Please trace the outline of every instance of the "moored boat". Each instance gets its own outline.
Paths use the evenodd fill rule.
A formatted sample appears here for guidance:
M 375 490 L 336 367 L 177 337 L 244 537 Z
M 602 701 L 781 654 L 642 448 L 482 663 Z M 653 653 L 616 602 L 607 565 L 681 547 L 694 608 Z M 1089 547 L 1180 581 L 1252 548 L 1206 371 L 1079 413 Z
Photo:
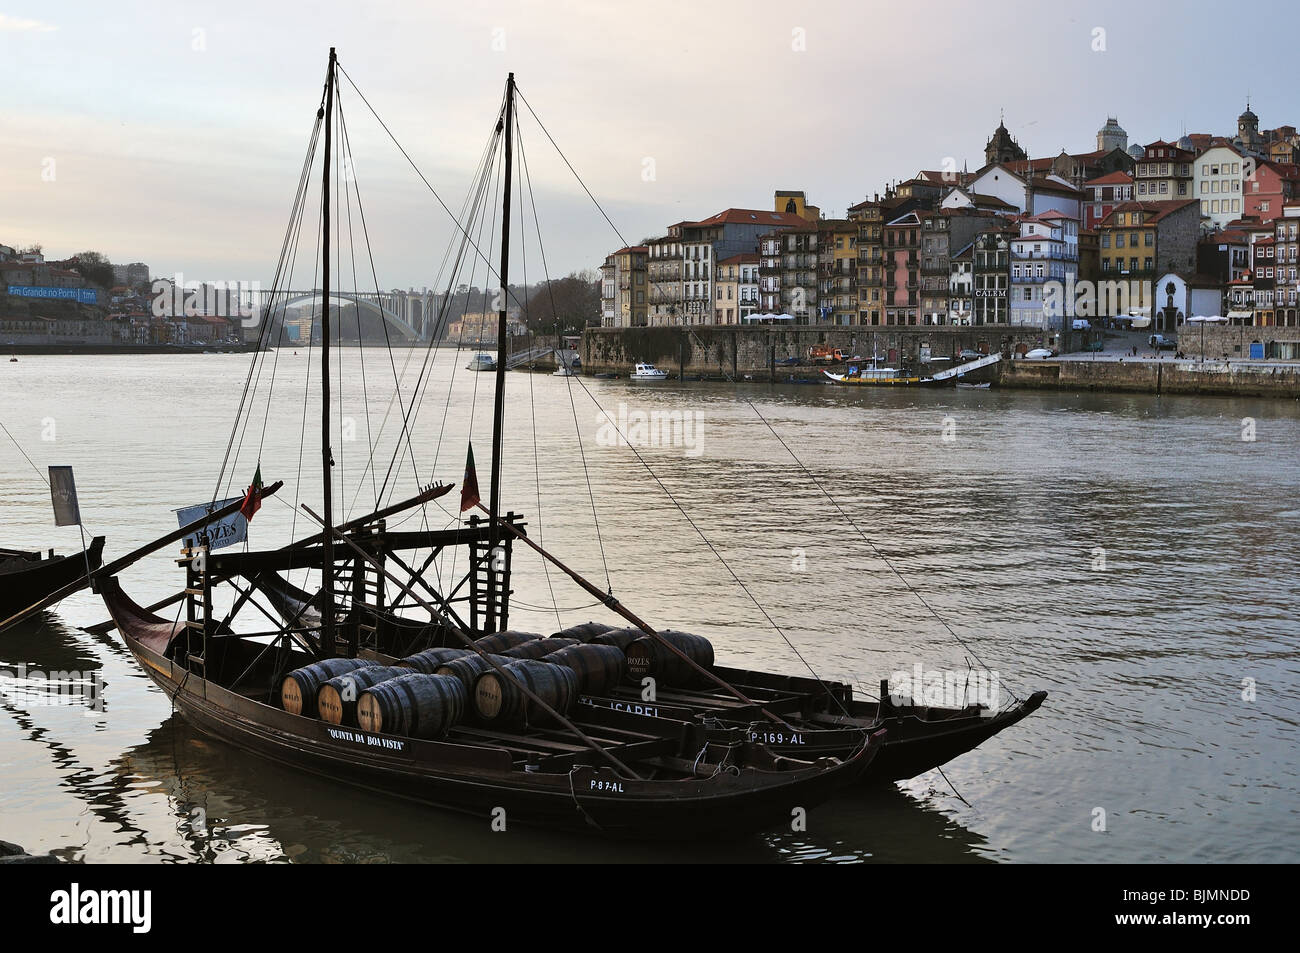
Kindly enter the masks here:
M 47 596 L 100 568 L 105 538 L 97 535 L 86 550 L 65 556 L 57 556 L 52 549 L 46 553 L 0 548 L 0 621 L 43 599 Z
M 714 740 L 694 721 L 652 720 L 578 704 L 576 685 L 599 670 L 575 659 L 564 675 L 503 655 L 517 639 L 508 636 L 510 541 L 525 537 L 520 520 L 500 507 L 507 308 L 503 301 L 498 319 L 490 504 L 481 505 L 470 450 L 460 509 L 485 511 L 453 529 L 392 530 L 385 519 L 426 503 L 451 486 L 431 487 L 409 500 L 337 526 L 334 517 L 330 307 L 321 308 L 321 515 L 303 505 L 321 532 L 273 551 L 214 552 L 205 530 L 183 551 L 182 605 L 170 620 L 133 601 L 106 567 L 97 589 L 132 655 L 178 709 L 201 730 L 250 752 L 335 780 L 482 817 L 485 823 L 521 823 L 659 840 L 742 834 L 789 822 L 793 808 L 809 808 L 855 780 L 881 749 L 885 732 L 860 731 L 859 743 L 845 755 L 803 760 L 746 739 Z M 445 645 L 464 648 L 480 669 L 464 676 L 496 680 L 471 696 L 459 678 L 410 666 L 411 674 L 368 678 L 354 710 L 347 683 L 334 681 L 367 666 L 404 660 L 378 657 L 405 642 L 408 653 Z M 330 301 L 332 151 L 337 62 L 331 49 L 324 94 L 306 164 L 312 170 L 316 143 L 324 144 L 321 184 L 320 298 Z M 499 285 L 508 289 L 515 84 L 511 73 L 493 137 L 494 149 L 504 134 Z M 445 582 L 427 569 L 438 552 L 465 549 L 462 579 Z M 282 617 L 279 624 L 249 631 L 246 623 L 260 593 Z M 264 495 L 259 471 L 238 510 L 250 521 Z M 215 610 L 212 589 L 228 583 L 237 593 L 232 609 Z M 320 580 L 314 595 L 279 574 L 301 569 Z M 324 719 L 315 692 L 330 683 L 347 690 L 326 702 Z M 428 621 L 397 619 L 391 613 L 408 604 L 428 613 Z M 405 562 L 405 553 L 423 549 L 433 553 L 421 568 Z M 547 647 L 573 648 L 573 641 L 561 638 Z M 208 525 L 227 513 L 217 508 Z
M 644 382 L 665 381 L 668 375 L 666 371 L 656 368 L 654 364 L 643 362 L 638 362 L 635 366 L 634 371 L 629 376 L 629 380 Z

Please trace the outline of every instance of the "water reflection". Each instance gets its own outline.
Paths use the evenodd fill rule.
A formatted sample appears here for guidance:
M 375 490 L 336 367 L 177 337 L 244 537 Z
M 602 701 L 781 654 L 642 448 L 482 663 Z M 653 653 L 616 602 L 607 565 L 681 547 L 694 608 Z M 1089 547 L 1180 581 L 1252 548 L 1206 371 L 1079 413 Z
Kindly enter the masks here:
M 893 860 L 961 861 L 981 859 L 986 840 L 894 788 L 839 800 L 809 812 L 809 834 L 767 834 L 732 842 L 677 844 L 610 843 L 600 839 L 521 828 L 492 833 L 485 818 L 461 817 L 321 779 L 272 764 L 197 732 L 177 713 L 149 733 L 148 741 L 125 752 L 111 765 L 121 786 L 153 797 L 153 811 L 163 810 L 174 826 L 165 848 L 170 859 L 309 862 L 314 863 L 575 862 L 665 862 L 678 860 L 745 862 Z

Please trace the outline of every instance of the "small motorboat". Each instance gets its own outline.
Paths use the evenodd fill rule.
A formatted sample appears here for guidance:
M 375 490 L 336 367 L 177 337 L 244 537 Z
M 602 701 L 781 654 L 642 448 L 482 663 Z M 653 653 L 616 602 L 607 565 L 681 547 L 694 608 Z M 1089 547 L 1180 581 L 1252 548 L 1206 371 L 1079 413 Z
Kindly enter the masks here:
M 472 371 L 495 371 L 497 366 L 495 358 L 489 354 L 480 352 L 475 354 L 468 364 L 466 365 L 466 369 Z
M 608 380 L 617 379 L 618 375 L 615 373 L 608 372 L 604 373 L 600 373 L 593 375 L 595 379 Z
M 575 376 L 575 371 L 570 367 L 562 363 L 557 367 L 552 376 L 561 377 L 570 377 Z
M 971 383 L 961 382 L 959 381 L 956 385 L 957 388 L 962 389 L 978 389 L 985 390 L 990 388 L 992 382 Z
M 662 381 L 667 379 L 667 372 L 656 368 L 655 365 L 648 363 L 636 363 L 634 372 L 630 375 L 629 379 L 635 381 Z

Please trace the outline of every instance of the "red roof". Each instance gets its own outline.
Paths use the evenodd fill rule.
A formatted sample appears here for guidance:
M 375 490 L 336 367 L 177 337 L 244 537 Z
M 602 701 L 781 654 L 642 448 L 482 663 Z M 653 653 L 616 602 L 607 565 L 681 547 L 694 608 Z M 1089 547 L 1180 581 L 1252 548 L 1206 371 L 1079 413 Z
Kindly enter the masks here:
M 811 224 L 808 220 L 794 213 L 780 213 L 772 211 L 737 208 L 728 208 L 708 218 L 699 221 L 678 223 L 684 226 L 705 226 L 727 224 L 753 224 L 771 227 L 786 226 L 797 226 Z
M 1116 185 L 1130 185 L 1134 182 L 1133 177 L 1122 171 L 1116 171 L 1098 178 L 1090 180 L 1085 183 L 1085 187 L 1095 186 Z
M 736 264 L 754 264 L 760 262 L 760 256 L 756 253 L 741 253 L 722 260 L 718 262 L 719 265 Z

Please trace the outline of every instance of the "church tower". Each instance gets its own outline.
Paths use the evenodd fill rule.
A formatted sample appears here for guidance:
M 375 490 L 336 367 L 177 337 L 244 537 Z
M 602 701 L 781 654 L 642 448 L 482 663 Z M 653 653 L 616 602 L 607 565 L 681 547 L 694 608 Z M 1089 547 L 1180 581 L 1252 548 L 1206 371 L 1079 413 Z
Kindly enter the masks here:
M 1116 149 L 1126 150 L 1128 145 L 1128 135 L 1118 122 L 1116 117 L 1108 117 L 1104 126 L 1097 132 L 1096 147 L 1099 152 L 1110 152 Z
M 1238 132 L 1237 139 L 1245 150 L 1252 152 L 1259 152 L 1264 144 L 1259 132 L 1259 118 L 1251 109 L 1248 100 L 1246 109 L 1238 118 Z
M 1003 120 L 999 125 L 985 147 L 985 164 L 1004 164 L 1009 162 L 1026 160 L 1028 156 L 1008 131 Z

